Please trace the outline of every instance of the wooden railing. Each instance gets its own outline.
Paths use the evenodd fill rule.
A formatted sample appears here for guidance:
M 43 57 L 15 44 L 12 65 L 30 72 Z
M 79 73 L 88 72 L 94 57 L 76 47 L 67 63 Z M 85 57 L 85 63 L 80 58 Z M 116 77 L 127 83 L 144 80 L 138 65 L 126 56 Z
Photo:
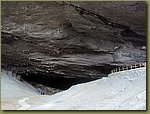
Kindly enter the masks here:
M 144 67 L 146 67 L 146 63 L 138 63 L 140 64 L 136 64 L 128 66 L 119 67 L 111 70 L 111 73 L 119 72 L 122 71 L 134 69 Z

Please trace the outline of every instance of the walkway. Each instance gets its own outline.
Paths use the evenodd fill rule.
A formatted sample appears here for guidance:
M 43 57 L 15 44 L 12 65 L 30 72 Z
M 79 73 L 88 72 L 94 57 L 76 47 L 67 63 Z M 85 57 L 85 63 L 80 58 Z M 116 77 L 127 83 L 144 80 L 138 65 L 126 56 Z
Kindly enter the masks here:
M 128 66 L 119 67 L 111 70 L 111 73 L 113 73 L 122 71 L 134 69 L 144 67 L 146 67 L 146 62 L 142 63 L 140 63 Z

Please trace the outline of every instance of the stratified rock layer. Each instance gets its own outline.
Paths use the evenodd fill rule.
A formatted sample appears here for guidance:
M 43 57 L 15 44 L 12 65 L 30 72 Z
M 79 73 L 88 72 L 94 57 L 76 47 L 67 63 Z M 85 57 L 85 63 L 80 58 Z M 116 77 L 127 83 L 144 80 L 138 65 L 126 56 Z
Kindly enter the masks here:
M 110 70 L 115 67 L 128 65 L 140 62 L 146 62 L 146 34 L 147 30 L 146 9 L 146 2 L 2 2 L 2 27 L 1 31 L 2 39 L 2 68 L 11 68 L 14 72 L 23 76 L 34 75 L 39 75 L 71 78 L 80 77 L 97 78 L 105 76 L 110 73 Z

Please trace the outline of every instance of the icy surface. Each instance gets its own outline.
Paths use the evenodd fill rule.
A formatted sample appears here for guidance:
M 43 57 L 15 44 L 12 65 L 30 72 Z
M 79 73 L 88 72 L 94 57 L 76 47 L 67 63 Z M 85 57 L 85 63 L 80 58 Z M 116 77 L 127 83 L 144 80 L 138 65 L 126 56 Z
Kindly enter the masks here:
M 12 77 L 11 75 L 13 74 L 10 72 L 2 71 L 1 82 L 1 97 L 2 99 L 9 98 L 9 99 L 12 98 L 20 98 L 29 96 L 33 95 L 37 95 L 37 94 L 34 88 L 33 88 L 29 85 L 23 83 L 13 78 Z
M 18 99 L 17 103 L 12 102 L 10 103 L 14 103 L 12 107 L 12 109 L 25 110 L 146 110 L 146 69 L 144 66 L 143 68 L 139 68 L 127 71 L 124 71 L 112 74 L 109 75 L 108 78 L 104 78 L 86 83 L 75 85 L 71 87 L 67 90 L 56 94 L 51 96 L 45 96 L 47 95 L 41 96 L 37 95 L 29 97 L 23 97 L 22 99 Z M 10 102 L 3 102 L 4 106 L 3 109 L 6 109 L 5 105 Z

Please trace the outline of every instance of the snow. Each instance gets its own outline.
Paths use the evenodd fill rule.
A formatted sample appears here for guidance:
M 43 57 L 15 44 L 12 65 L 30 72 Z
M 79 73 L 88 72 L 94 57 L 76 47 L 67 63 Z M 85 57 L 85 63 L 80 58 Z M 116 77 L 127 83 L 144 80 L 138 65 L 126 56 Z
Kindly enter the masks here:
M 12 74 L 9 70 L 9 73 L 7 70 L 7 72 L 3 70 L 2 72 L 1 81 L 1 99 L 5 99 L 18 98 L 26 97 L 36 95 L 38 94 L 36 93 L 34 88 L 31 87 L 31 86 L 21 82 L 17 80 L 11 76 Z
M 20 107 L 14 106 L 15 109 L 22 110 L 146 110 L 146 69 L 144 66 L 143 68 L 139 68 L 126 71 L 119 72 L 111 74 L 107 77 L 94 81 L 88 82 L 89 83 L 78 84 L 71 87 L 67 90 L 50 96 L 46 95 L 42 96 L 38 95 L 35 95 L 30 97 L 26 97 L 18 100 L 19 101 L 15 104 L 17 105 L 18 103 Z
M 26 109 L 30 107 L 30 105 L 28 105 L 25 101 L 29 99 L 30 98 L 23 98 L 21 101 L 20 99 L 18 103 L 19 103 L 22 107 L 17 110 L 21 110 Z

